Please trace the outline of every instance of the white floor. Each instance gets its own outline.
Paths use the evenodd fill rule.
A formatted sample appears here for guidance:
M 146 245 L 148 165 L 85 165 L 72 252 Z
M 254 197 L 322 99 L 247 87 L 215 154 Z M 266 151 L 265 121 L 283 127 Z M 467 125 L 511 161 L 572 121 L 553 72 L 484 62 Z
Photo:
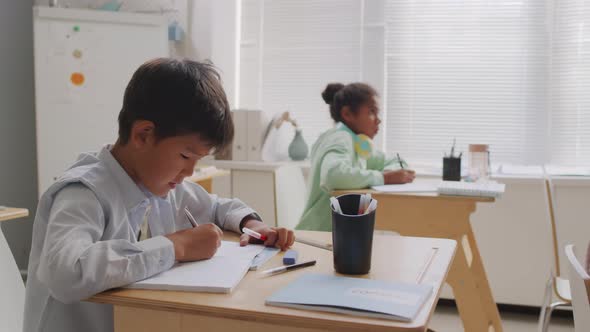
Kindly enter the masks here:
M 430 328 L 437 332 L 458 332 L 463 331 L 462 324 L 455 307 L 439 305 L 436 310 L 431 322 Z M 501 312 L 503 328 L 505 332 L 537 332 L 537 316 L 530 314 L 511 313 Z M 550 324 L 549 332 L 574 332 L 573 321 L 571 318 L 553 317 Z

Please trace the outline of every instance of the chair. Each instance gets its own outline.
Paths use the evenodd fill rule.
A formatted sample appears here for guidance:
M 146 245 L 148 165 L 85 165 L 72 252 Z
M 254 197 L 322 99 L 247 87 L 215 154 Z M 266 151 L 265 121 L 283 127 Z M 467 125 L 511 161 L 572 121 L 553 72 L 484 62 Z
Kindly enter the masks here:
M 575 246 L 570 244 L 565 246 L 565 253 L 569 263 L 569 277 L 572 294 L 572 303 L 574 319 L 575 332 L 590 331 L 590 277 L 578 259 L 575 254 Z
M 550 179 L 548 176 L 545 180 L 545 187 L 547 202 L 549 217 L 550 221 L 553 250 L 553 265 L 548 278 L 539 318 L 538 327 L 538 332 L 547 332 L 551 317 L 554 310 L 559 307 L 564 307 L 571 306 L 571 291 L 568 279 L 562 278 L 560 271 L 560 267 L 555 214 L 553 200 L 553 187 Z M 552 296 L 553 292 L 559 301 L 550 303 Z
M 0 228 L 0 289 L 2 289 L 0 299 L 0 320 L 3 331 L 22 331 L 23 327 L 24 304 L 25 296 L 25 287 L 18 268 L 11 251 L 3 234 Z

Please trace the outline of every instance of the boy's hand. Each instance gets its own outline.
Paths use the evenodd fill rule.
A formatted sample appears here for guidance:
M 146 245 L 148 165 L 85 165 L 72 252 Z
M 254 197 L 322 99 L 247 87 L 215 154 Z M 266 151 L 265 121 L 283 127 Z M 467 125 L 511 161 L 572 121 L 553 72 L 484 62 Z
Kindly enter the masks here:
M 400 169 L 402 170 L 392 171 L 387 171 L 383 172 L 384 178 L 384 183 L 387 184 L 401 184 L 413 182 L 415 178 L 415 171 L 411 170 Z
M 295 238 L 293 231 L 282 227 L 270 227 L 263 223 L 254 219 L 250 219 L 243 226 L 257 232 L 267 237 L 266 241 L 264 241 L 264 246 L 273 246 L 279 248 L 284 251 L 293 245 Z M 240 245 L 244 246 L 250 243 L 261 243 L 261 241 L 243 233 L 240 239 Z
M 165 236 L 172 241 L 174 245 L 175 257 L 176 261 L 193 261 L 211 258 L 216 252 L 218 247 L 221 245 L 222 233 L 221 229 L 214 224 L 202 224 L 197 227 L 183 230 L 170 234 Z

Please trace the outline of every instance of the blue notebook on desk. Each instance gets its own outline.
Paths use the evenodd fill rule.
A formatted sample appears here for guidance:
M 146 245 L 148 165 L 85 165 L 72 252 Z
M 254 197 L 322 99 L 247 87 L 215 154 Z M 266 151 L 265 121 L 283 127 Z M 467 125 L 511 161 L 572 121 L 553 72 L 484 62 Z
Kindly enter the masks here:
M 267 305 L 350 314 L 352 315 L 403 321 L 407 322 L 413 320 L 431 294 L 433 289 L 431 285 L 381 281 L 368 279 L 342 277 L 330 275 L 306 274 L 273 294 L 265 300 Z

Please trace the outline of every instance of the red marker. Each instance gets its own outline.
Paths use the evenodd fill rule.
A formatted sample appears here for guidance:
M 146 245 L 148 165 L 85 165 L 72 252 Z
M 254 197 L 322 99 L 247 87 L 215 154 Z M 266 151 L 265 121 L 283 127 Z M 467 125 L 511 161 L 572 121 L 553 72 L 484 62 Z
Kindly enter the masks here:
M 266 241 L 267 240 L 267 236 L 266 235 L 262 235 L 259 233 L 248 228 L 245 227 L 242 229 L 245 234 L 246 234 L 262 241 Z

